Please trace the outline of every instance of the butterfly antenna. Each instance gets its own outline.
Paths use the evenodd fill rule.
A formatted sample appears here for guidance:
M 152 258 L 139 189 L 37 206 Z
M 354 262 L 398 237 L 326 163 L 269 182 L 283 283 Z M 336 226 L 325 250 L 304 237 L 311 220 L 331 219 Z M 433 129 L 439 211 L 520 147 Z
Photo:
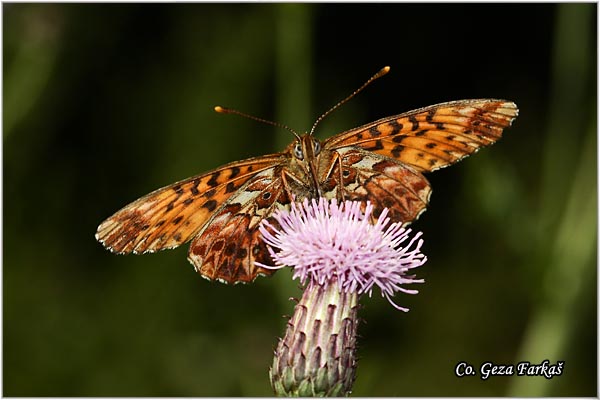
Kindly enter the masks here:
M 312 135 L 318 124 L 328 115 L 360 92 L 375 80 L 387 74 L 390 70 L 390 66 L 385 66 L 374 75 L 368 80 L 360 87 L 347 97 L 336 104 L 318 118 L 313 125 L 309 134 Z
M 253 120 L 270 125 L 288 130 L 299 140 L 301 140 L 299 134 L 295 131 L 286 125 L 268 120 L 257 117 L 247 114 L 241 112 L 234 109 L 225 108 L 220 106 L 215 106 L 214 109 L 216 112 L 226 114 L 234 114 Z

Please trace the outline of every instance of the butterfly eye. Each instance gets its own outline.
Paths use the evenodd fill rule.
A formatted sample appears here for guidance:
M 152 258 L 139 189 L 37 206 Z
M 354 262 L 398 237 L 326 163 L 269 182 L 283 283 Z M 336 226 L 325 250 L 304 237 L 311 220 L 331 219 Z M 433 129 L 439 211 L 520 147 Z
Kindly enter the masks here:
M 314 145 L 314 154 L 317 155 L 320 153 L 321 149 L 321 143 L 317 140 L 316 139 L 313 141 Z
M 294 151 L 294 155 L 297 159 L 302 160 L 304 159 L 304 157 L 301 144 L 299 142 L 295 144 Z

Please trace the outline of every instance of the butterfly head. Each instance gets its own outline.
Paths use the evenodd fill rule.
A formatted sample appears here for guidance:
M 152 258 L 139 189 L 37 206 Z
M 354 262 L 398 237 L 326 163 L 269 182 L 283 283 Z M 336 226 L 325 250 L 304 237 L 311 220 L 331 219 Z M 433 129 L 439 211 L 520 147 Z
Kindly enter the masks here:
M 298 138 L 293 144 L 292 155 L 293 153 L 294 158 L 300 161 L 309 160 L 313 159 L 320 154 L 321 149 L 321 145 L 320 141 L 309 134 L 307 134 Z
M 310 197 L 319 197 L 321 194 L 319 186 L 318 171 L 319 160 L 322 153 L 322 145 L 320 141 L 308 133 L 297 138 L 288 148 L 286 152 L 289 158 L 288 172 L 292 174 L 299 182 L 305 182 L 308 184 L 302 189 L 311 192 Z

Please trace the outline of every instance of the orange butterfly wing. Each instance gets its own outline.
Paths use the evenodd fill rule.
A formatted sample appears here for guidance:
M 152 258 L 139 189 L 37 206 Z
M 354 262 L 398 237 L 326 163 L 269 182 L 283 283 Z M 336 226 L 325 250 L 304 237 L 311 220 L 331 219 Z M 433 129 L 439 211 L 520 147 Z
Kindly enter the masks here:
M 398 115 L 384 118 L 374 122 L 337 135 L 325 141 L 325 146 L 332 149 L 337 149 L 349 146 L 357 147 L 396 159 L 422 172 L 429 172 L 452 164 L 488 145 L 492 144 L 502 137 L 503 128 L 509 127 L 518 114 L 517 106 L 513 102 L 493 99 L 479 99 L 448 102 L 419 109 Z
M 272 261 L 265 243 L 261 238 L 258 228 L 261 221 L 270 217 L 275 210 L 287 208 L 290 202 L 290 198 L 281 178 L 282 167 L 275 167 L 256 175 L 244 185 L 243 189 L 232 195 L 229 200 L 196 235 L 189 248 L 188 259 L 202 276 L 210 280 L 216 279 L 225 283 L 252 282 L 258 275 L 270 275 L 276 270 L 266 269 L 255 265 L 256 261 L 269 265 Z M 277 225 L 276 220 L 270 219 L 271 223 Z
M 322 188 L 327 193 L 332 193 L 331 197 L 339 197 L 345 200 L 364 202 L 368 200 L 374 205 L 373 215 L 378 218 L 385 207 L 389 209 L 389 217 L 396 222 L 408 223 L 418 218 L 427 206 L 431 192 L 431 188 L 426 178 L 418 171 L 400 162 L 362 149 L 351 147 L 337 149 L 340 159 L 332 169 Z
M 131 253 L 138 254 L 176 247 L 188 241 L 211 220 L 212 216 L 219 212 L 233 194 L 250 179 L 261 172 L 281 163 L 286 159 L 284 154 L 274 154 L 231 163 L 209 172 L 180 181 L 157 190 L 131 203 L 101 223 L 97 229 L 96 238 L 108 249 L 116 253 Z

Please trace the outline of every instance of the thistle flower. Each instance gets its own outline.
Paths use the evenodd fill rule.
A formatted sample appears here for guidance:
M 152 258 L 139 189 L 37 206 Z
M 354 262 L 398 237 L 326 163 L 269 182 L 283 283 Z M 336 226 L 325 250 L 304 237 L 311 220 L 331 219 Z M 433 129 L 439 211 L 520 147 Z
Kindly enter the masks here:
M 406 289 L 402 285 L 424 282 L 407 273 L 412 269 L 426 263 L 426 258 L 420 251 L 423 242 L 420 231 L 409 240 L 410 230 L 397 223 L 391 223 L 385 208 L 376 223 L 372 224 L 373 205 L 368 202 L 363 213 L 361 203 L 348 201 L 338 204 L 336 200 L 314 200 L 292 205 L 291 212 L 280 211 L 273 215 L 279 227 L 264 220 L 259 229 L 274 261 L 274 266 L 258 264 L 263 267 L 277 269 L 289 266 L 294 267 L 293 278 L 298 278 L 305 288 L 302 298 L 296 306 L 293 317 L 289 321 L 285 335 L 278 344 L 270 374 L 271 382 L 277 395 L 316 396 L 337 396 L 349 394 L 355 377 L 356 361 L 355 357 L 358 297 L 363 294 L 371 295 L 375 286 L 396 309 L 409 311 L 393 302 L 392 297 L 398 291 L 414 294 L 419 291 Z

